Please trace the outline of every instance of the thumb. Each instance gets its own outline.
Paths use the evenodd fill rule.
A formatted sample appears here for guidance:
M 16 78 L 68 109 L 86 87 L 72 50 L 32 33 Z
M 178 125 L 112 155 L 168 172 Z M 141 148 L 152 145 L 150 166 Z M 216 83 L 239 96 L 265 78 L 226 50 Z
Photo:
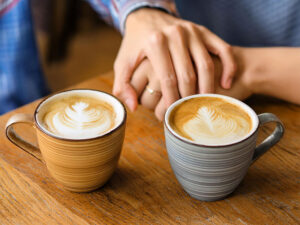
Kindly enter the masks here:
M 122 98 L 125 103 L 127 106 L 131 111 L 135 111 L 137 107 L 138 102 L 137 99 L 137 95 L 135 91 L 131 85 L 129 84 L 128 83 L 124 89 L 123 97 Z
M 125 103 L 130 110 L 133 111 L 137 108 L 138 101 L 137 98 L 137 94 L 134 88 L 131 86 L 130 81 L 133 73 L 133 69 L 129 68 L 125 70 L 115 69 L 115 76 L 113 88 L 113 94 L 118 97 L 121 101 Z

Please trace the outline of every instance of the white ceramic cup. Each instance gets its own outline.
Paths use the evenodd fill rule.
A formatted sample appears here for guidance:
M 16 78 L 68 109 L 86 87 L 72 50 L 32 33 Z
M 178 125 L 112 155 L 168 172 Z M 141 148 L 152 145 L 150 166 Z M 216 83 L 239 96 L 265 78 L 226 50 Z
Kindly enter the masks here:
M 224 198 L 235 190 L 244 177 L 250 165 L 279 141 L 283 135 L 284 131 L 284 127 L 281 121 L 273 114 L 269 113 L 265 113 L 258 115 L 246 104 L 234 98 L 216 94 L 199 94 L 197 95 L 189 96 L 181 99 L 172 104 L 168 109 L 165 115 L 164 124 L 166 146 L 170 163 L 174 173 L 177 179 L 187 193 L 198 200 L 211 201 L 219 200 Z M 200 98 L 202 97 L 218 97 L 238 106 L 248 113 L 251 118 L 252 124 L 252 128 L 248 135 L 238 141 L 224 145 L 207 145 L 199 144 L 183 137 L 176 133 L 171 127 L 169 123 L 169 118 L 170 114 L 175 107 L 185 101 L 192 98 Z M 276 127 L 273 133 L 269 136 L 260 144 L 256 146 L 258 127 L 269 122 L 276 122 Z

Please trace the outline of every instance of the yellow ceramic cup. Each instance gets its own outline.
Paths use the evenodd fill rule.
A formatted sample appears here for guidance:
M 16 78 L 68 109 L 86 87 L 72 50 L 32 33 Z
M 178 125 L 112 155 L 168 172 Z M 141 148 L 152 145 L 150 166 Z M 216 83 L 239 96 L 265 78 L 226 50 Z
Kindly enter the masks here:
M 6 127 L 6 134 L 8 139 L 13 143 L 26 151 L 37 147 L 27 143 L 14 131 L 14 125 L 20 123 L 29 123 L 35 128 L 37 135 L 38 145 L 49 172 L 56 181 L 64 185 L 67 190 L 78 192 L 86 192 L 94 190 L 100 187 L 110 178 L 117 166 L 121 151 L 125 133 L 126 119 L 126 110 L 122 103 L 113 96 L 104 92 L 95 90 L 81 89 L 75 89 L 58 93 L 50 96 L 43 100 L 37 107 L 33 116 L 26 114 L 14 114 L 8 121 Z M 44 106 L 46 102 L 66 92 L 87 92 L 102 96 L 114 107 L 115 112 L 120 119 L 113 129 L 106 133 L 96 137 L 84 139 L 72 139 L 62 138 L 54 135 L 45 129 L 41 124 L 38 118 L 38 111 Z

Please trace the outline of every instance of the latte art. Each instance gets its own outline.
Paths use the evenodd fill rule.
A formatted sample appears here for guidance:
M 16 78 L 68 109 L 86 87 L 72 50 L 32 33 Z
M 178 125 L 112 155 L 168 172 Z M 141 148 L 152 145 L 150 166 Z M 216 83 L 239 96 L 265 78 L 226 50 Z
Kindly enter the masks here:
M 175 108 L 170 117 L 170 124 L 175 131 L 182 136 L 201 144 L 207 144 L 211 145 L 218 144 L 228 144 L 236 141 L 247 135 L 251 129 L 251 121 L 249 115 L 243 110 L 237 106 L 222 99 L 207 97 L 205 98 L 197 98 L 188 100 Z
M 71 97 L 62 99 L 54 102 L 48 106 L 48 109 L 43 118 L 43 124 L 48 130 L 54 134 L 65 138 L 80 139 L 88 138 L 97 136 L 105 133 L 114 127 L 115 121 L 115 114 L 113 109 L 111 105 L 98 99 L 94 99 L 90 97 L 76 96 L 71 96 Z

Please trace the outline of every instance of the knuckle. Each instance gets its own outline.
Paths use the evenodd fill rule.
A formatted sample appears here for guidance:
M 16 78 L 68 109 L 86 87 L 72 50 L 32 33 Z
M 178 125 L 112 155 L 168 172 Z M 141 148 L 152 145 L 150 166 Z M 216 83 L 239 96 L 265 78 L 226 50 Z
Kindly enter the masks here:
M 113 95 L 118 96 L 116 97 L 120 97 L 122 92 L 122 90 L 120 88 L 116 87 L 114 87 L 113 90 Z
M 205 26 L 201 25 L 199 25 L 198 28 L 201 32 L 207 32 L 208 30 Z
M 162 81 L 164 83 L 165 87 L 170 88 L 176 86 L 177 86 L 177 80 L 175 76 L 167 76 L 163 78 Z
M 208 71 L 212 71 L 214 68 L 214 64 L 212 60 L 208 58 L 204 60 L 203 61 L 201 65 L 202 69 Z
M 183 76 L 182 80 L 184 84 L 192 85 L 195 84 L 196 80 L 196 76 L 194 74 L 187 72 L 189 73 L 187 73 Z
M 171 26 L 168 28 L 168 29 L 171 36 L 174 37 L 178 36 L 178 34 L 182 34 L 183 30 L 181 26 L 182 25 L 176 24 Z
M 194 24 L 190 22 L 187 22 L 186 21 L 185 26 L 188 30 L 193 31 L 195 29 L 195 25 Z
M 197 33 L 205 31 L 206 28 L 205 27 L 201 25 L 197 25 L 191 22 L 189 22 L 186 26 L 189 31 L 195 34 L 199 34 Z
M 150 41 L 150 45 L 160 45 L 164 43 L 165 37 L 163 33 L 161 32 L 155 32 L 150 36 L 149 43 Z

